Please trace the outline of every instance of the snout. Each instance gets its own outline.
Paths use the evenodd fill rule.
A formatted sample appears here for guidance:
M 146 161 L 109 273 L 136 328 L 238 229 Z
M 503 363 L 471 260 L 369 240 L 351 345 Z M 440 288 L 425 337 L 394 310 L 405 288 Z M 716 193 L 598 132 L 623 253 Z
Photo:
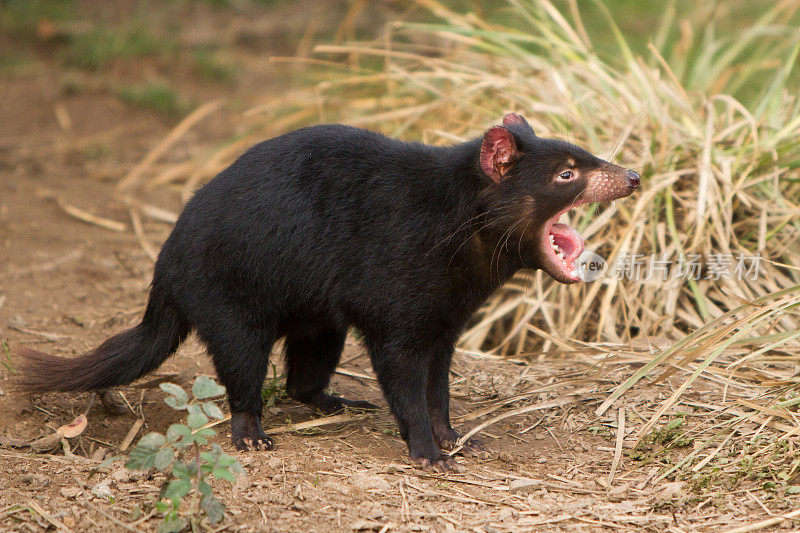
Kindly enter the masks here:
M 627 173 L 628 182 L 628 186 L 631 190 L 635 190 L 639 187 L 641 180 L 640 175 L 636 172 L 632 170 L 628 170 Z
M 586 174 L 586 187 L 581 197 L 584 202 L 608 202 L 629 196 L 640 187 L 641 177 L 637 172 L 615 165 L 608 163 L 606 165 Z

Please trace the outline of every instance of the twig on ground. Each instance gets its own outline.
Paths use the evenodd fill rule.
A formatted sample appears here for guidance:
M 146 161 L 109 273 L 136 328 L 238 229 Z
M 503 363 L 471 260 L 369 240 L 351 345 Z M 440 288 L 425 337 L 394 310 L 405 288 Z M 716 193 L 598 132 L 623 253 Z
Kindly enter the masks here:
M 613 483 L 615 474 L 622 455 L 622 449 L 624 441 L 626 416 L 625 407 L 621 406 L 618 411 L 618 425 L 616 439 L 614 456 L 611 467 L 608 479 L 608 484 L 610 487 Z
M 143 419 L 137 418 L 130 428 L 128 432 L 121 443 L 119 447 L 119 451 L 122 452 L 126 451 L 142 427 L 144 423 Z

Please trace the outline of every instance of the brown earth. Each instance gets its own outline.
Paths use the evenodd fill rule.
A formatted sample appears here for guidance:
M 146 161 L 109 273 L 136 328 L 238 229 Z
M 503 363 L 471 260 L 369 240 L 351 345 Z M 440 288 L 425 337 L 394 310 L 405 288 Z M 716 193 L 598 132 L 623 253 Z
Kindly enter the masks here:
M 360 346 L 352 339 L 345 350 L 343 373 L 336 375 L 331 386 L 344 396 L 374 401 L 383 410 L 305 434 L 286 432 L 277 435 L 273 452 L 242 453 L 231 448 L 227 424 L 219 425 L 217 442 L 244 465 L 247 475 L 233 487 L 220 481 L 214 485 L 229 512 L 217 531 L 402 531 L 683 530 L 695 528 L 717 529 L 761 508 L 734 490 L 718 495 L 709 506 L 680 485 L 650 484 L 659 469 L 621 457 L 610 486 L 608 480 L 614 458 L 617 405 L 600 421 L 592 412 L 600 397 L 593 391 L 610 388 L 619 376 L 603 375 L 575 362 L 545 360 L 526 365 L 458 353 L 451 376 L 455 424 L 465 429 L 522 405 L 539 405 L 526 414 L 510 417 L 480 431 L 488 452 L 457 459 L 460 471 L 440 475 L 412 467 Z M 28 347 L 68 356 L 78 354 L 138 320 L 146 298 L 152 264 L 131 229 L 129 214 L 113 187 L 175 124 L 174 120 L 121 102 L 107 87 L 166 67 L 143 57 L 113 65 L 102 75 L 67 70 L 49 43 L 16 41 L 3 36 L 2 46 L 21 46 L 33 60 L 33 67 L 0 75 L 0 323 L 0 335 L 11 348 Z M 141 413 L 145 431 L 163 431 L 180 416 L 165 405 L 160 389 L 123 389 L 132 411 L 116 417 L 106 415 L 91 394 L 53 394 L 28 398 L 11 391 L 15 356 L 5 361 L 0 371 L 0 463 L 0 530 L 37 531 L 46 529 L 123 531 L 156 530 L 159 519 L 151 510 L 164 476 L 130 473 L 118 462 L 90 478 L 98 463 L 89 459 L 100 446 L 114 454 Z M 228 51 L 247 65 L 233 85 L 212 84 L 176 67 L 169 79 L 198 104 L 219 96 L 243 97 L 285 87 L 286 75 L 258 60 L 271 53 L 293 53 L 303 29 L 301 8 L 281 4 L 263 11 L 245 13 L 197 7 L 184 18 L 183 36 L 222 38 L 235 30 L 260 39 L 232 40 Z M 86 411 L 88 430 L 70 442 L 75 459 L 58 452 L 38 454 L 8 445 L 45 435 Z M 192 378 L 200 372 L 214 375 L 201 345 L 192 338 L 158 372 Z M 189 133 L 180 150 L 200 152 L 237 133 L 235 122 L 216 116 Z M 318 417 L 301 405 L 282 399 L 264 412 L 264 427 L 272 429 Z M 125 231 L 111 231 L 69 215 L 67 205 L 126 225 Z M 629 395 L 626 406 L 651 405 L 670 390 L 669 383 Z M 148 201 L 172 211 L 180 210 L 179 196 L 165 189 L 148 192 Z M 155 249 L 170 231 L 168 225 L 149 221 L 145 229 Z M 521 479 L 536 479 L 534 485 L 512 492 L 512 483 Z M 81 90 L 65 90 L 65 79 L 81 79 Z M 101 2 L 80 4 L 92 16 Z M 322 7 L 323 3 L 312 2 L 302 9 Z

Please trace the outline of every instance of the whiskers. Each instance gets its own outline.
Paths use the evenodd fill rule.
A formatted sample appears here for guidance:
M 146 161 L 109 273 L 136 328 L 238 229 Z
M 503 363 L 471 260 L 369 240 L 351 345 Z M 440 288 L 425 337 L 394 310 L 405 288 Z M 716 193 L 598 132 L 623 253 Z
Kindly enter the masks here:
M 505 201 L 464 221 L 457 228 L 433 245 L 427 252 L 431 253 L 443 246 L 448 248 L 455 244 L 453 239 L 458 239 L 457 244 L 449 254 L 447 265 L 448 270 L 462 249 L 479 234 L 488 228 L 495 226 L 503 228 L 489 256 L 489 275 L 500 283 L 501 279 L 502 252 L 509 250 L 509 243 L 516 232 L 520 230 L 519 243 L 520 249 L 525 235 L 529 231 L 534 220 L 524 212 L 524 205 L 520 204 L 519 200 L 514 199 Z M 522 262 L 521 249 L 518 253 Z M 499 230 L 492 235 L 498 234 Z
M 471 232 L 464 238 L 450 255 L 447 266 L 449 269 L 454 259 L 461 249 L 479 233 L 491 225 L 512 220 L 517 214 L 517 202 L 508 201 L 495 208 L 491 209 L 471 218 L 462 224 L 451 234 L 431 248 L 431 252 L 436 247 L 453 238 L 461 231 L 465 229 Z M 480 221 L 476 227 L 472 227 L 466 228 L 466 226 L 485 216 L 487 218 Z
M 497 257 L 496 269 L 495 271 L 498 283 L 502 281 L 500 274 L 500 266 L 501 256 L 504 247 L 507 251 L 508 242 L 516 228 L 521 224 L 530 220 L 530 217 L 521 217 L 503 232 L 494 249 L 490 261 L 490 274 L 491 276 L 495 263 L 495 254 Z M 520 239 L 521 244 L 523 234 L 521 234 Z
M 457 228 L 453 232 L 442 239 L 440 241 L 430 248 L 429 252 L 431 252 L 448 241 L 456 236 L 462 229 L 466 229 L 473 222 L 482 217 L 487 216 L 491 213 L 494 213 L 514 206 L 517 202 L 509 200 L 502 203 L 500 205 L 486 211 L 481 212 L 465 221 Z M 484 227 L 489 224 L 484 224 Z

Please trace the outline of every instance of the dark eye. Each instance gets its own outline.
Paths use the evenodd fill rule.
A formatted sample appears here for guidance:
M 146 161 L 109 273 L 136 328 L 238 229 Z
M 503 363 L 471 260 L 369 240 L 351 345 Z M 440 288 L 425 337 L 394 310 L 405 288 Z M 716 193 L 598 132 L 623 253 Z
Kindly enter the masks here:
M 573 172 L 568 170 L 563 172 L 559 175 L 559 178 L 566 181 L 566 180 L 570 180 L 573 178 L 574 174 Z

